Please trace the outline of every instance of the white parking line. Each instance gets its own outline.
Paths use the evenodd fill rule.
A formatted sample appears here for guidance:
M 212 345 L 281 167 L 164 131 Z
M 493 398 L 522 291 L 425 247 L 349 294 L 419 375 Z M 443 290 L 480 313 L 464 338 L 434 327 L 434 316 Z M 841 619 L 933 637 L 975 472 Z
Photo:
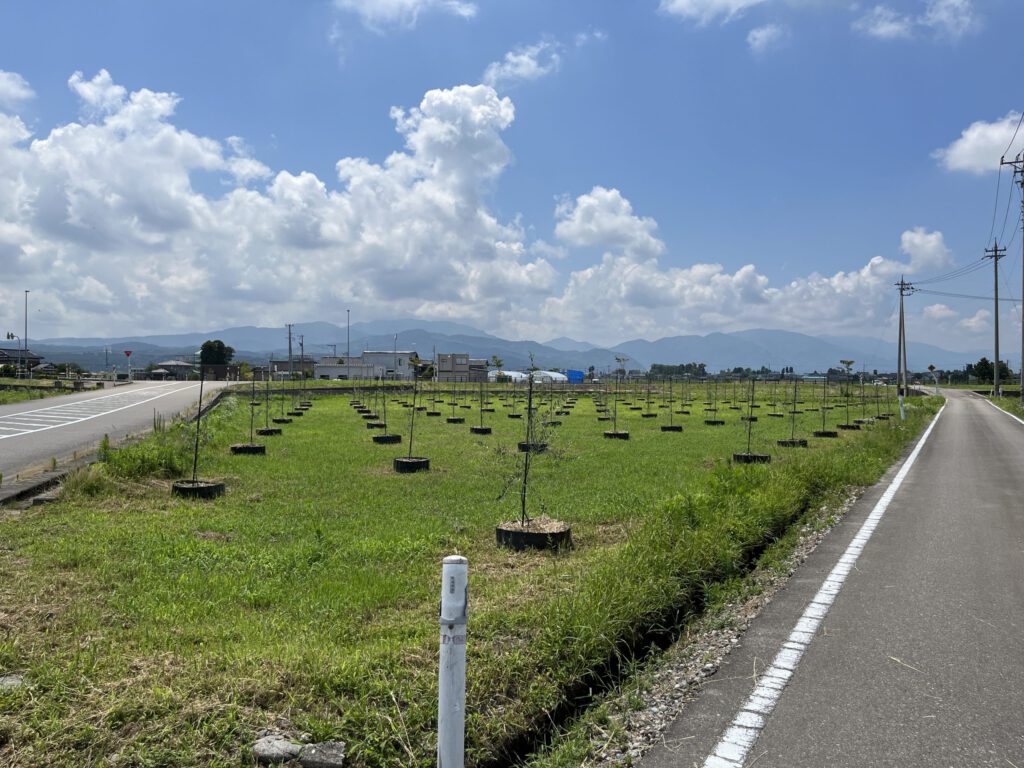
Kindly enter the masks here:
M 703 764 L 704 768 L 741 768 L 753 745 L 763 729 L 767 718 L 774 709 L 784 689 L 853 567 L 902 483 L 916 460 L 944 409 L 945 404 L 936 415 L 914 449 L 881 497 L 817 593 L 812 599 L 768 669 L 759 677 L 754 689 Z
M 168 395 L 195 388 L 200 385 L 196 384 L 180 388 L 163 385 L 142 388 L 131 393 L 118 393 L 99 397 L 89 400 L 16 413 L 0 417 L 0 431 L 13 433 L 9 434 L 0 434 L 0 440 L 58 428 L 78 423 L 144 404 Z

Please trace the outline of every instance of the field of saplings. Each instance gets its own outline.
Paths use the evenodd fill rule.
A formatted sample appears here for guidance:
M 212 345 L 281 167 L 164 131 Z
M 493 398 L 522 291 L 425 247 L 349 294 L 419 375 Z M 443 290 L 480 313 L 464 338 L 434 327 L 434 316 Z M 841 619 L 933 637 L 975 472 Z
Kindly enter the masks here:
M 0 692 L 0 764 L 14 766 L 232 766 L 255 764 L 251 746 L 267 730 L 306 740 L 346 742 L 346 766 L 431 766 L 435 761 L 440 562 L 445 555 L 463 554 L 469 562 L 466 765 L 506 767 L 524 758 L 592 692 L 614 684 L 625 663 L 701 609 L 712 586 L 748 573 L 763 550 L 810 510 L 844 497 L 847 487 L 872 483 L 891 465 L 937 410 L 937 400 L 910 398 L 902 421 L 891 388 L 849 383 L 647 381 L 580 386 L 368 383 L 343 391 L 259 385 L 239 387 L 196 422 L 155 423 L 153 435 L 128 447 L 101 446 L 99 462 L 68 479 L 57 503 L 0 516 L 0 670 L 19 671 L 29 684 Z

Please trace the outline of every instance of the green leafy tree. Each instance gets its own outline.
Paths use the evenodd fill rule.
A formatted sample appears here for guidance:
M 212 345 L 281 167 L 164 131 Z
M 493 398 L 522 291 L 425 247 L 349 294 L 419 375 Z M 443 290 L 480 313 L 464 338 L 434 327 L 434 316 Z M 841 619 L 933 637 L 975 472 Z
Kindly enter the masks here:
M 200 363 L 203 365 L 226 365 L 230 363 L 235 351 L 232 347 L 225 345 L 223 341 L 218 340 L 207 340 L 202 344 L 200 352 Z

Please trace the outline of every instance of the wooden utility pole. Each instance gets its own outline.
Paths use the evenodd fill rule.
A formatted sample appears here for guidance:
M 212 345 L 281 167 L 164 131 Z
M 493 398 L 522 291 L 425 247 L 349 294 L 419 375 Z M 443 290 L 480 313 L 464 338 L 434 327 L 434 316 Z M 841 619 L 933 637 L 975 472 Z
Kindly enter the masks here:
M 1005 256 L 1006 249 L 999 247 L 997 241 L 994 241 L 993 248 L 984 250 L 985 258 L 993 259 L 994 271 L 994 349 L 995 356 L 993 382 L 993 395 L 997 397 L 1001 396 L 999 373 L 1000 360 L 999 339 L 999 298 L 998 261 Z
M 1021 189 L 1021 215 L 1022 237 L 1022 293 L 1021 316 L 1021 366 L 1020 393 L 1021 405 L 1024 406 L 1024 154 L 1019 153 L 1014 160 L 1008 161 L 1001 157 L 1000 166 L 1008 165 L 1013 168 L 1013 175 Z

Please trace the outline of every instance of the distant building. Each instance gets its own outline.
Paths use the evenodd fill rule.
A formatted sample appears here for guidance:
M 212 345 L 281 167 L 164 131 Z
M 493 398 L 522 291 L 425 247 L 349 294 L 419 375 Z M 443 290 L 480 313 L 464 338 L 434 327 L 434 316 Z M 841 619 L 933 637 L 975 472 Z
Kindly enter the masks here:
M 293 374 L 297 378 L 301 378 L 304 372 L 307 378 L 314 376 L 315 362 L 313 358 L 306 358 L 303 356 L 298 356 L 291 359 L 272 359 L 270 362 L 270 371 L 273 379 L 279 380 L 288 378 L 289 374 Z
M 470 358 L 467 353 L 437 354 L 435 378 L 440 382 L 486 382 L 488 378 L 488 362 L 483 359 Z
M 411 350 L 394 350 L 380 351 L 366 350 L 358 356 L 324 356 L 314 367 L 314 376 L 318 379 L 360 379 L 411 380 L 413 376 L 413 367 L 411 361 L 416 353 Z
M 0 347 L 0 366 L 11 365 L 18 369 L 19 371 L 30 370 L 41 364 L 43 357 L 35 354 L 28 350 L 17 348 L 10 348 Z
M 163 379 L 187 380 L 196 370 L 194 363 L 178 360 L 169 360 L 154 364 L 156 369 L 164 370 Z

